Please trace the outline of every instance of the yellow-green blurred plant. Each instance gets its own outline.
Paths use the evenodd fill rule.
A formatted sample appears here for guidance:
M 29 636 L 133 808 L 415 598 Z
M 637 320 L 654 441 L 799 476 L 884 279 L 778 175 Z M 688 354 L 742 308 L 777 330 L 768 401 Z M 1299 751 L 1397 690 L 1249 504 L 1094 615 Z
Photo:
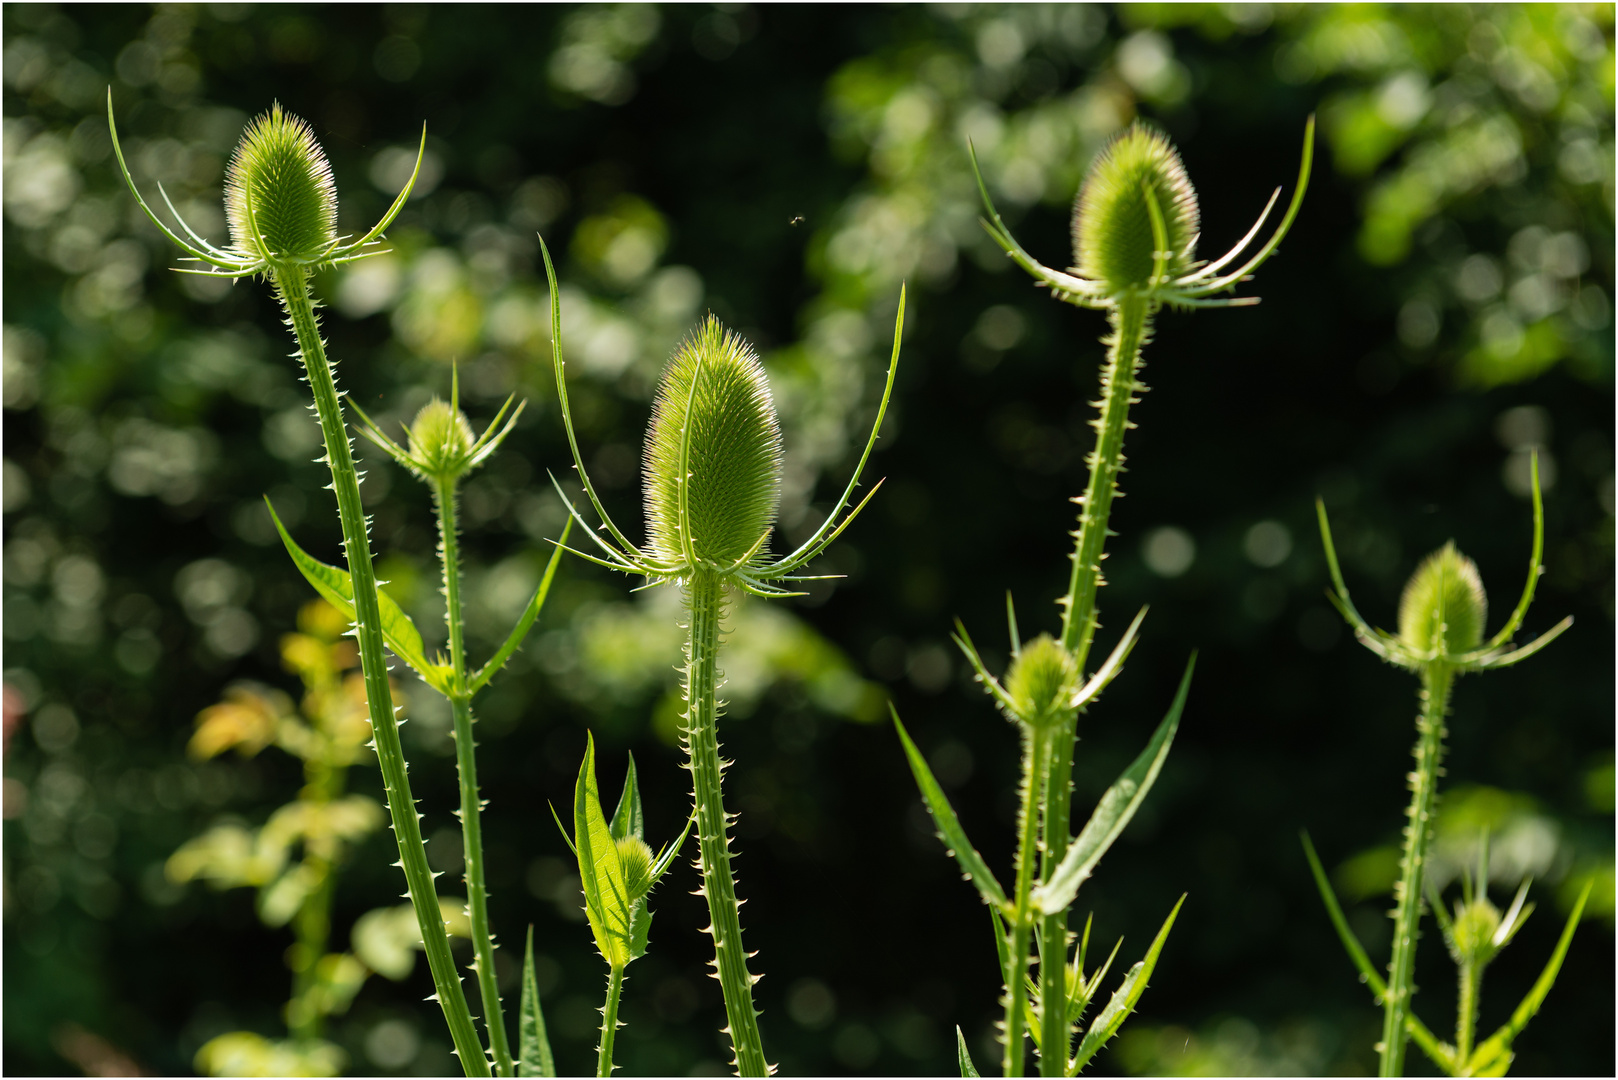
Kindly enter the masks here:
M 167 860 L 166 873 L 177 883 L 202 880 L 216 888 L 256 887 L 258 917 L 268 927 L 291 926 L 295 942 L 285 955 L 293 977 L 292 995 L 284 1010 L 289 1037 L 275 1040 L 250 1031 L 231 1031 L 209 1041 L 197 1052 L 196 1067 L 211 1075 L 337 1075 L 346 1060 L 341 1049 L 323 1038 L 326 1018 L 344 1013 L 367 978 L 374 972 L 398 981 L 410 973 L 421 938 L 410 907 L 377 909 L 359 918 L 351 932 L 351 951 L 331 952 L 332 912 L 339 875 L 354 846 L 382 826 L 386 814 L 376 799 L 346 791 L 348 768 L 371 759 L 366 696 L 355 644 L 344 636 L 349 621 L 326 602 L 315 599 L 299 611 L 298 632 L 284 635 L 280 650 L 285 667 L 302 679 L 305 694 L 296 706 L 285 692 L 245 683 L 228 689 L 224 699 L 201 712 L 187 750 L 195 760 L 208 760 L 230 750 L 249 758 L 273 746 L 303 761 L 304 787 L 257 829 L 222 821 L 183 845 Z M 444 903 L 450 931 L 467 932 L 457 903 Z

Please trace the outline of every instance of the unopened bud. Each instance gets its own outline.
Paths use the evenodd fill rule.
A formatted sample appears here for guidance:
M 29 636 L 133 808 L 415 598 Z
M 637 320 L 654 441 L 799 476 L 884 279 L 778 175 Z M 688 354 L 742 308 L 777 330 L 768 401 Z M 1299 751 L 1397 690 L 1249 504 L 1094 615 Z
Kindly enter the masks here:
M 1487 611 L 1486 595 L 1476 565 L 1450 542 L 1424 560 L 1408 581 L 1401 598 L 1399 613 L 1399 634 L 1404 644 L 1414 652 L 1454 656 L 1475 649 L 1481 643 Z
M 652 886 L 652 873 L 654 857 L 650 847 L 640 837 L 626 836 L 615 842 L 622 869 L 628 901 L 632 903 L 647 894 Z
M 1076 269 L 1081 277 L 1105 283 L 1110 295 L 1147 290 L 1151 283 L 1158 248 L 1146 195 L 1149 188 L 1162 215 L 1166 239 L 1164 271 L 1170 278 L 1190 271 L 1200 227 L 1198 198 L 1176 150 L 1165 135 L 1138 121 L 1118 135 L 1096 156 L 1076 197 L 1072 219 Z
M 464 413 L 435 397 L 418 412 L 409 429 L 409 455 L 427 476 L 458 475 L 469 456 L 475 440 L 470 424 Z
M 278 103 L 248 126 L 226 170 L 225 201 L 232 249 L 248 259 L 299 262 L 316 261 L 331 249 L 336 240 L 337 200 L 329 162 L 305 121 L 283 111 Z
M 1023 645 L 1006 676 L 1005 688 L 1012 701 L 1017 719 L 1034 727 L 1041 727 L 1059 717 L 1069 709 L 1077 673 L 1072 654 L 1046 633 Z

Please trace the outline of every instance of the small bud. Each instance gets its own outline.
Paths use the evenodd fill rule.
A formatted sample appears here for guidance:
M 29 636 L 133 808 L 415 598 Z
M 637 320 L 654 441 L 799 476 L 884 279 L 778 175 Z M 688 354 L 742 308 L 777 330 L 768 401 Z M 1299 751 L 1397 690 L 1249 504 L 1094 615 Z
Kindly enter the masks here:
M 1501 912 L 1486 897 L 1478 896 L 1469 903 L 1457 904 L 1453 923 L 1448 934 L 1450 950 L 1457 963 L 1488 963 L 1499 952 L 1499 945 L 1495 939 L 1501 923 Z
M 306 122 L 283 111 L 278 103 L 248 126 L 226 170 L 225 199 L 232 248 L 248 259 L 308 262 L 326 255 L 336 241 L 336 193 L 329 163 Z
M 754 561 L 767 556 L 758 542 L 775 521 L 783 472 L 780 426 L 763 367 L 752 347 L 710 315 L 676 352 L 662 375 L 646 438 L 643 463 L 649 544 L 655 557 L 678 565 L 686 563 L 688 550 L 700 563 L 729 568 L 758 546 Z M 691 428 L 685 467 L 689 485 L 682 517 L 682 448 L 688 419 Z
M 1165 273 L 1171 277 L 1190 272 L 1200 225 L 1197 196 L 1176 150 L 1165 135 L 1138 121 L 1118 135 L 1095 157 L 1075 201 L 1072 220 L 1076 272 L 1082 277 L 1105 283 L 1110 294 L 1145 291 L 1151 283 L 1157 247 L 1145 192 L 1150 187 L 1163 218 L 1167 242 Z
M 1034 727 L 1041 727 L 1058 718 L 1069 708 L 1077 673 L 1072 654 L 1046 633 L 1023 645 L 1006 676 L 1005 689 L 1013 704 L 1017 719 Z
M 409 455 L 425 475 L 436 477 L 458 474 L 469 456 L 475 441 L 469 421 L 463 413 L 435 396 L 418 413 L 409 428 Z
M 616 845 L 629 902 L 634 902 L 647 894 L 652 886 L 653 852 L 643 839 L 630 835 L 617 840 Z
M 1399 635 L 1405 645 L 1413 651 L 1453 656 L 1475 649 L 1481 643 L 1487 611 L 1486 595 L 1476 565 L 1450 542 L 1424 560 L 1408 581 L 1401 598 L 1399 613 Z

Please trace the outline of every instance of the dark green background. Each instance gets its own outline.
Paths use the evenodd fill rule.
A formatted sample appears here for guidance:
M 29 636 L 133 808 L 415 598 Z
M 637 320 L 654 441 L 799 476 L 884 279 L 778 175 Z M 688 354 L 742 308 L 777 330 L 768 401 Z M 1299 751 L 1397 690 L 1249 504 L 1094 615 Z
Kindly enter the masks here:
M 645 332 L 621 378 L 575 364 L 581 436 L 626 528 L 638 518 L 634 459 L 658 359 L 683 329 L 654 326 L 632 279 L 606 272 L 589 230 L 642 214 L 665 239 L 656 265 L 691 267 L 707 309 L 750 336 L 780 378 L 790 446 L 829 415 L 857 439 L 873 412 L 900 276 L 911 299 L 892 422 L 870 469 L 888 484 L 825 562 L 846 580 L 788 607 L 887 693 L 946 777 L 968 832 L 995 868 L 1009 864 L 1017 744 L 946 646 L 956 616 L 1003 664 L 1003 592 L 1014 591 L 1026 633 L 1055 627 L 1104 319 L 1048 302 L 978 234 L 962 143 L 991 113 L 1014 123 L 1003 145 L 979 144 L 993 190 L 1025 247 L 1065 266 L 1066 205 L 1102 136 L 1077 114 L 1152 117 L 1178 142 L 1203 203 L 1206 257 L 1239 238 L 1275 183 L 1292 183 L 1305 116 L 1322 115 L 1316 177 L 1292 237 L 1249 287 L 1261 307 L 1160 317 L 1102 593 L 1106 646 L 1141 603 L 1153 607 L 1127 671 L 1082 724 L 1076 802 L 1085 809 L 1147 739 L 1191 649 L 1201 655 L 1179 742 L 1149 802 L 1078 902 L 1132 963 L 1181 891 L 1190 894 L 1140 1012 L 1098 1071 L 1368 1071 L 1380 1018 L 1328 928 L 1296 839 L 1308 827 L 1330 867 L 1398 838 L 1416 687 L 1328 623 L 1312 501 L 1325 496 L 1360 610 L 1387 625 L 1414 561 L 1451 537 L 1479 563 L 1499 620 L 1519 588 L 1530 534 L 1528 501 L 1507 488 L 1500 416 L 1548 418 L 1547 568 L 1527 633 L 1573 613 L 1575 629 L 1524 667 L 1460 683 L 1445 781 L 1522 794 L 1521 813 L 1554 829 L 1536 917 L 1488 974 L 1482 1023 L 1492 1031 L 1537 975 L 1583 874 L 1601 881 L 1555 991 L 1519 1043 L 1518 1074 L 1609 1074 L 1613 1068 L 1612 8 L 851 8 L 183 7 L 5 6 L 6 626 L 5 1071 L 72 1072 L 62 1053 L 82 1028 L 151 1072 L 186 1072 L 201 1041 L 236 1026 L 279 1036 L 287 934 L 258 926 L 249 893 L 166 886 L 161 861 L 223 812 L 256 822 L 295 792 L 297 767 L 277 751 L 195 767 L 183 756 L 193 717 L 239 678 L 290 687 L 275 652 L 307 589 L 249 512 L 263 491 L 296 504 L 300 543 L 333 560 L 337 535 L 320 468 L 262 433 L 298 406 L 289 341 L 262 284 L 188 295 L 169 250 L 120 190 L 101 118 L 108 83 L 139 183 L 207 203 L 242 122 L 276 100 L 311 123 L 333 161 L 345 229 L 366 227 L 392 196 L 370 180 L 376 154 L 427 135 L 442 176 L 391 232 L 402 266 L 458 265 L 460 309 L 407 290 L 364 319 L 330 310 L 324 324 L 346 388 L 376 413 L 415 407 L 461 361 L 474 424 L 513 390 L 531 402 L 523 424 L 481 478 L 467 546 L 476 566 L 533 566 L 558 523 L 544 471 L 567 471 L 542 331 L 515 342 L 479 329 L 502 300 L 538 314 L 534 229 L 543 227 L 569 288 Z M 986 916 L 932 835 L 890 727 L 838 718 L 787 676 L 724 728 L 745 925 L 768 1051 L 786 1073 L 951 1073 L 957 1023 L 984 1065 L 998 990 Z M 588 605 L 624 605 L 624 583 L 573 560 L 524 657 L 480 705 L 493 920 L 509 947 L 534 923 L 561 1069 L 588 1067 L 603 973 L 584 926 L 550 898 L 564 849 L 545 806 L 568 798 L 589 726 L 608 792 L 635 749 L 655 842 L 673 836 L 689 795 L 677 752 L 651 726 L 673 671 L 594 681 L 566 661 Z M 711 1071 L 728 1058 L 694 876 L 684 862 L 656 894 L 652 951 L 630 971 L 618 1060 L 627 1074 Z M 416 1072 L 452 1068 L 424 969 L 401 986 L 374 979 L 333 1031 L 361 1073 L 373 1025 L 402 1017 L 422 1033 Z M 425 496 L 395 470 L 373 534 L 402 588 L 432 610 L 432 540 Z M 236 567 L 257 644 L 229 658 L 206 643 L 211 609 L 186 610 L 175 575 L 203 558 Z M 384 833 L 362 848 L 339 885 L 337 929 L 398 894 Z M 429 834 L 451 822 L 452 761 L 406 727 Z M 1418 961 L 1419 1011 L 1437 1031 L 1453 1023 L 1452 970 L 1432 929 Z M 1588 265 L 1553 283 L 1520 236 L 1532 225 L 1583 244 Z M 824 513 L 858 451 L 834 426 L 807 467 Z M 1173 579 L 1147 569 L 1142 538 L 1168 524 L 1195 538 L 1196 561 Z M 1271 570 L 1243 556 L 1243 536 L 1263 519 L 1288 529 L 1292 554 Z M 1374 955 L 1386 955 L 1385 896 L 1367 895 L 1350 913 Z M 1005 161 L 1020 151 L 1042 164 L 1042 192 L 1008 197 Z M 1475 130 L 1515 135 L 1514 155 L 1447 153 Z M 1472 255 L 1494 259 L 1504 295 L 1464 284 Z M 77 720 L 77 740 L 35 738 L 64 705 Z M 982 313 L 999 304 L 1022 331 L 998 336 Z M 1052 144 L 1014 125 L 1036 115 L 1057 126 Z M 503 629 L 490 618 L 472 633 L 483 652 Z

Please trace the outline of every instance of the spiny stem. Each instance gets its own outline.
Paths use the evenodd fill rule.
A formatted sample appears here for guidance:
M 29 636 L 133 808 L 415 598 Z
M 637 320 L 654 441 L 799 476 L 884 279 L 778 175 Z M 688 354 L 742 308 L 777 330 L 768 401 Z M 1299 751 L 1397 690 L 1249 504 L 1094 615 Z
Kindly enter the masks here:
M 1394 937 L 1385 1005 L 1384 1028 L 1380 1050 L 1379 1077 L 1402 1076 L 1406 1041 L 1405 1018 L 1414 989 L 1412 978 L 1415 946 L 1418 939 L 1423 880 L 1437 799 L 1436 788 L 1443 751 L 1444 723 L 1454 676 L 1453 670 L 1441 660 L 1431 662 L 1422 669 L 1421 712 L 1418 718 L 1418 739 L 1415 749 L 1415 767 L 1409 776 L 1412 798 L 1408 810 L 1400 879 L 1395 888 Z
M 623 965 L 615 965 L 610 968 L 608 988 L 603 1013 L 600 1044 L 598 1051 L 597 1078 L 609 1078 L 615 1067 L 613 1063 L 614 1045 L 616 1030 L 619 1025 L 617 1018 L 625 969 Z
M 479 1042 L 453 960 L 411 792 L 391 694 L 374 573 L 355 465 L 342 417 L 340 400 L 320 336 L 305 267 L 285 264 L 270 271 L 274 286 L 291 324 L 314 396 L 336 495 L 356 610 L 356 634 L 375 747 L 409 893 L 420 927 L 431 974 L 462 1067 L 469 1076 L 489 1076 L 488 1061 Z
M 1040 1074 L 1045 1077 L 1064 1077 L 1071 1050 L 1071 1028 L 1067 1021 L 1066 954 L 1068 936 L 1067 911 L 1044 914 L 1041 928 L 1040 981 L 1041 1029 Z M 1071 797 L 1071 779 L 1076 722 L 1076 714 L 1063 718 L 1053 732 L 1044 789 L 1043 835 L 1040 881 L 1047 881 L 1067 851 Z
M 1047 734 L 1028 730 L 1024 727 L 1024 777 L 1021 794 L 1019 841 L 1016 856 L 1016 878 L 1008 969 L 1005 973 L 1006 993 L 1004 1076 L 1011 1077 L 1024 1075 L 1023 1026 L 1025 983 L 1033 918 L 1031 897 L 1037 848 L 1040 811 L 1040 788 L 1048 772 L 1047 762 L 1051 751 L 1051 739 Z
M 721 795 L 722 768 L 717 737 L 717 668 L 723 583 L 713 571 L 696 570 L 686 584 L 689 619 L 686 678 L 688 708 L 684 737 L 694 784 L 703 886 L 710 913 L 710 933 L 714 938 L 716 972 L 722 988 L 738 1076 L 768 1076 L 770 1071 L 763 1050 L 751 991 L 753 980 L 747 969 L 726 834 L 727 822 Z
M 467 909 L 475 955 L 475 963 L 486 1028 L 497 1075 L 507 1077 L 514 1075 L 494 966 L 493 946 L 488 917 L 481 826 L 481 804 L 477 774 L 473 720 L 467 681 L 459 571 L 456 484 L 454 478 L 441 478 L 432 485 L 438 515 L 450 651 L 456 692 L 451 696 L 460 794 L 460 808 L 467 893 Z
M 1459 994 L 1456 1027 L 1456 1060 L 1463 1063 L 1471 1057 L 1475 1033 L 1483 970 L 1483 965 L 1468 960 L 1459 967 Z

